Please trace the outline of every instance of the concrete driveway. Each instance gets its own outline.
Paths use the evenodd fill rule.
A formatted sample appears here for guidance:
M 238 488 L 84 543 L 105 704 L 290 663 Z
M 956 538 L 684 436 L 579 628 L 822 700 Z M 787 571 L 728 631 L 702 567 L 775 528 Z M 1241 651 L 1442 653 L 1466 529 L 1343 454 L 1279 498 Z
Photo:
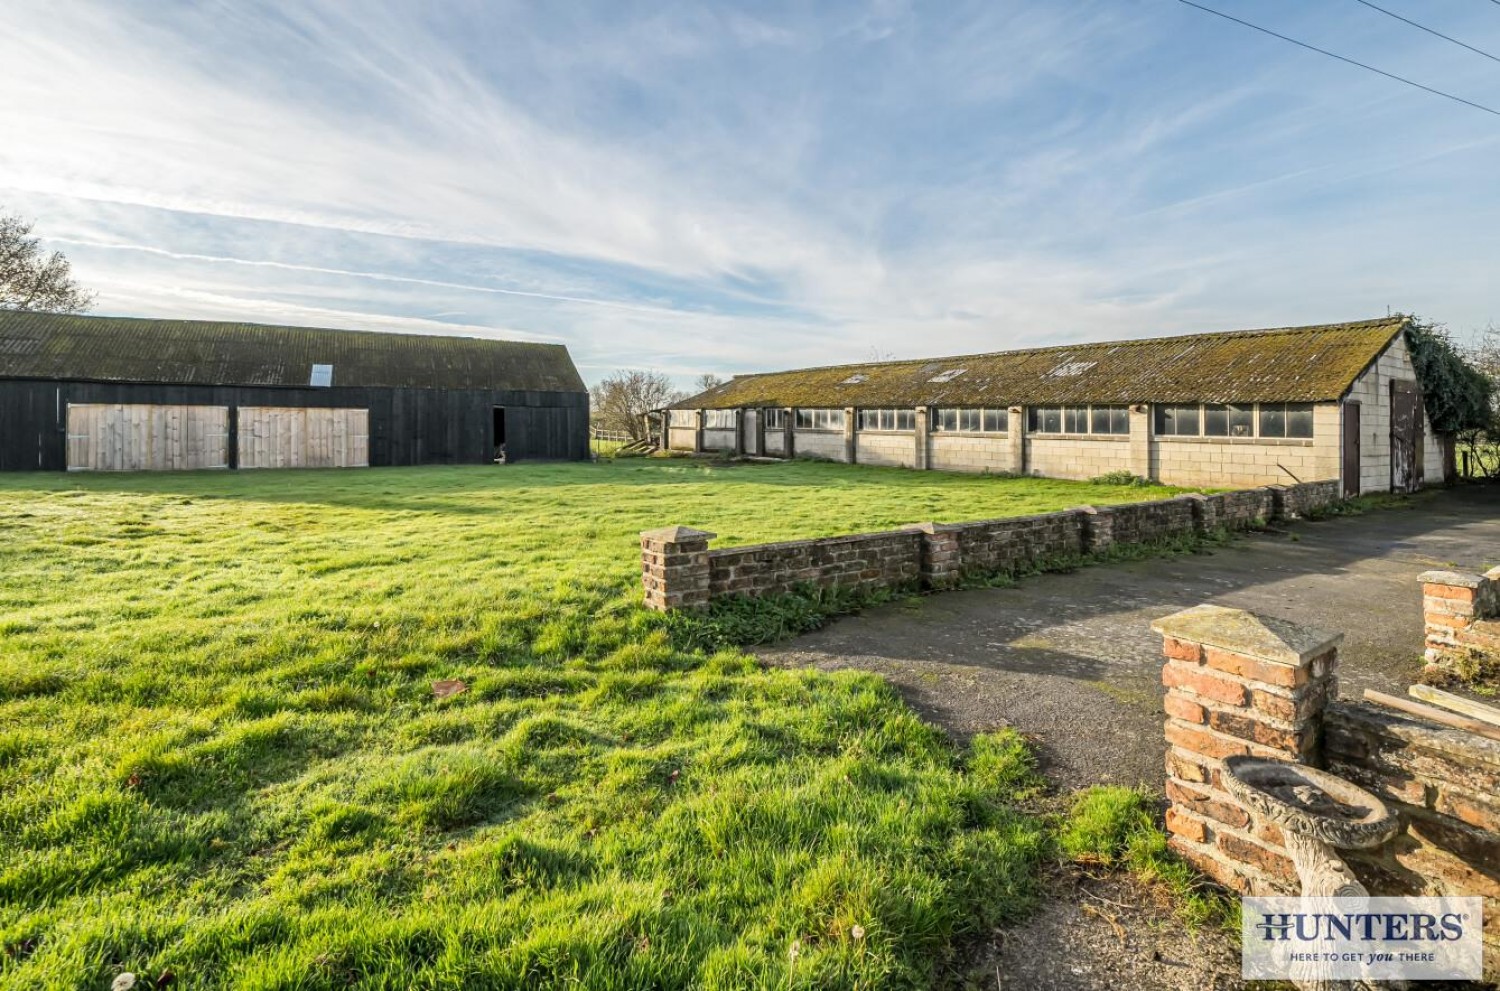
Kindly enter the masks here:
M 1161 640 L 1148 629 L 1154 618 L 1208 601 L 1345 633 L 1340 694 L 1350 698 L 1371 687 L 1402 694 L 1419 672 L 1423 641 L 1419 574 L 1434 567 L 1481 571 L 1500 563 L 1500 487 L 1472 488 L 1423 494 L 1409 507 L 1288 526 L 1281 532 L 1251 534 L 1211 553 L 1091 567 L 1073 573 L 1029 577 L 1013 588 L 962 591 L 915 598 L 832 623 L 821 631 L 760 651 L 769 664 L 874 670 L 890 679 L 922 714 L 960 736 L 1009 724 L 1039 740 L 1044 769 L 1059 788 L 1075 788 L 1097 783 L 1162 784 Z

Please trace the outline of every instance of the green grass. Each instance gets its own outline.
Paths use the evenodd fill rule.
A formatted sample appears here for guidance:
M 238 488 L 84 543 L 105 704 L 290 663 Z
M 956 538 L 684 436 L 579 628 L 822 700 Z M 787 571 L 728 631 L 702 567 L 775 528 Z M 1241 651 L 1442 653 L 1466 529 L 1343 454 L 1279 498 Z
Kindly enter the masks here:
M 1026 910 L 1049 842 L 1044 822 L 1025 808 L 1037 784 L 1026 750 L 1013 735 L 981 737 L 962 753 L 908 709 L 873 675 L 762 670 L 746 655 L 683 650 L 663 618 L 639 608 L 638 530 L 679 522 L 718 531 L 719 545 L 883 528 L 926 519 L 963 520 L 1162 496 L 1166 490 L 807 464 L 717 468 L 676 461 L 228 475 L 0 476 L 0 883 L 0 985 L 31 988 L 100 988 L 125 969 L 150 978 L 170 969 L 179 988 L 706 987 L 923 987 L 946 980 L 953 942 Z M 432 680 L 463 678 L 468 692 L 435 701 Z
M 1076 795 L 1057 833 L 1058 848 L 1064 856 L 1084 864 L 1126 869 L 1147 884 L 1159 885 L 1169 894 L 1179 916 L 1191 927 L 1215 926 L 1237 937 L 1239 930 L 1238 901 L 1205 884 L 1201 876 L 1168 849 L 1166 835 L 1158 824 L 1157 808 L 1161 798 L 1143 790 L 1117 786 L 1094 786 Z

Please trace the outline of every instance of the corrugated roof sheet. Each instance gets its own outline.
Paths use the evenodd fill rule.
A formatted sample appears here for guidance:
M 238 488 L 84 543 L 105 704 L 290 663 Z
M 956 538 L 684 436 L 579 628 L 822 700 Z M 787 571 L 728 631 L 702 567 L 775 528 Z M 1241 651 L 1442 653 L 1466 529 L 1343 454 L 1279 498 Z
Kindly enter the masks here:
M 586 389 L 564 345 L 482 339 L 252 324 L 9 312 L 0 311 L 0 377 L 216 385 L 309 386 L 313 364 L 332 364 L 334 387 L 444 388 L 580 392 Z
M 725 408 L 742 406 L 861 407 L 959 406 L 1171 402 L 1311 402 L 1337 400 L 1404 327 L 1405 316 L 1341 324 L 1205 334 L 1074 345 L 919 360 L 835 366 L 741 376 L 680 403 L 679 408 Z

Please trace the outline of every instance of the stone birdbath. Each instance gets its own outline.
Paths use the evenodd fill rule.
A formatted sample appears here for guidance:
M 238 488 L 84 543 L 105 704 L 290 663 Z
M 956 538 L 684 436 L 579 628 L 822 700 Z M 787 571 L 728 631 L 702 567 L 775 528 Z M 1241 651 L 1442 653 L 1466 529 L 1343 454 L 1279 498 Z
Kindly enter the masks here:
M 1298 872 L 1303 896 L 1333 897 L 1368 896 L 1368 892 L 1338 855 L 1336 849 L 1367 849 L 1382 844 L 1399 830 L 1398 815 L 1376 796 L 1335 775 L 1306 765 L 1235 755 L 1224 760 L 1223 786 L 1248 809 L 1281 828 L 1285 845 Z

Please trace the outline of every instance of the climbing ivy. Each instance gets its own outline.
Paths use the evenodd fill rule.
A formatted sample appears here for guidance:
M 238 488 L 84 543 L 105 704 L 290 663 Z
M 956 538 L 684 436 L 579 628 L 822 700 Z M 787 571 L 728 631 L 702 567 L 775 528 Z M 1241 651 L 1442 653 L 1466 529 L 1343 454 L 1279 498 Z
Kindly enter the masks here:
M 1494 419 L 1493 401 L 1495 382 L 1468 363 L 1443 326 L 1414 317 L 1406 326 L 1406 341 L 1434 431 L 1442 433 L 1489 429 Z

